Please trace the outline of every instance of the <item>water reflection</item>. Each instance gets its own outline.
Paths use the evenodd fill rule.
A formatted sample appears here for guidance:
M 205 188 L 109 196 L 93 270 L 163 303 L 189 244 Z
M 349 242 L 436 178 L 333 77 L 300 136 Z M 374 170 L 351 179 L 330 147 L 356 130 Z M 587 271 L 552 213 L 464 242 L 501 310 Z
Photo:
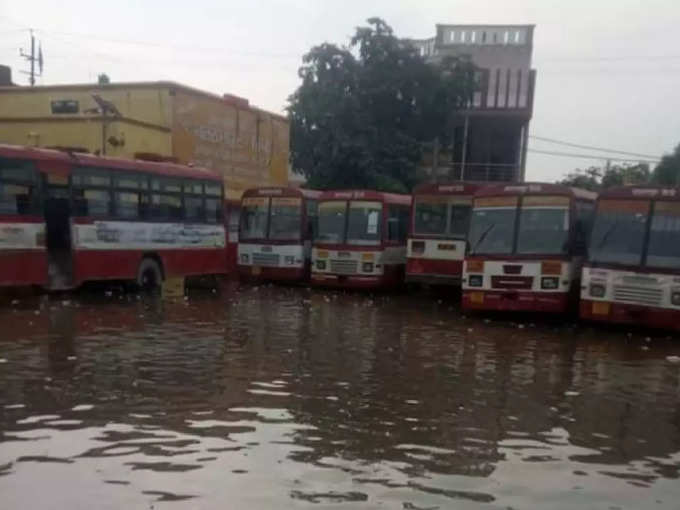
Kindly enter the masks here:
M 272 508 L 305 506 L 378 508 L 518 508 L 631 507 L 675 508 L 680 470 L 679 368 L 665 359 L 680 352 L 680 345 L 668 340 L 556 323 L 524 324 L 461 316 L 453 305 L 426 297 L 327 294 L 298 288 L 233 287 L 220 297 L 202 293 L 175 303 L 129 296 L 87 296 L 71 300 L 36 300 L 0 309 L 0 432 L 0 489 L 4 508 L 73 507 L 84 502 L 106 508 L 137 507 L 184 501 L 191 508 L 222 508 L 225 501 L 238 508 Z

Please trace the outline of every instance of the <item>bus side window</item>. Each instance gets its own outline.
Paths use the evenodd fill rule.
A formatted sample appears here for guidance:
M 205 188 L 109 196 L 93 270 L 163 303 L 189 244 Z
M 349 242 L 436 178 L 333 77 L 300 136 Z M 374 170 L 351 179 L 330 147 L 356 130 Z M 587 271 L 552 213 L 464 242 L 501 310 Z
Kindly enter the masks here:
M 573 253 L 576 255 L 585 255 L 587 251 L 587 244 L 589 239 L 593 221 L 594 205 L 592 202 L 577 201 L 575 205 L 575 213 Z
M 315 200 L 306 200 L 307 208 L 307 226 L 306 239 L 315 239 L 317 235 L 318 231 L 318 202 Z
M 388 241 L 399 242 L 405 242 L 408 234 L 409 206 L 391 205 L 388 208 L 387 230 L 388 232 Z
M 37 212 L 39 207 L 39 195 L 37 185 L 37 173 L 35 168 L 31 162 L 19 160 L 10 160 L 2 158 L 0 161 L 0 214 L 31 214 Z
M 75 168 L 72 179 L 73 215 L 82 217 L 109 218 L 112 214 L 112 196 L 111 186 L 112 180 L 108 171 L 100 168 Z

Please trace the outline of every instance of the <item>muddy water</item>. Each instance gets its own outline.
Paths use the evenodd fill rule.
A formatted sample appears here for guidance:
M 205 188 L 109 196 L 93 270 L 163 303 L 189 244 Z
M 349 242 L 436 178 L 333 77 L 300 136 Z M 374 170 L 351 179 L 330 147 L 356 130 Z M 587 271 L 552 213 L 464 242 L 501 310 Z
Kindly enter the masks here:
M 5 509 L 176 508 L 219 509 L 342 508 L 446 509 L 677 508 L 680 497 L 680 364 L 666 358 L 680 353 L 680 340 L 642 333 L 547 322 L 532 324 L 463 316 L 451 303 L 428 296 L 370 297 L 271 287 L 229 289 L 221 297 L 203 293 L 177 303 L 112 295 L 21 302 L 0 308 L 0 508 Z

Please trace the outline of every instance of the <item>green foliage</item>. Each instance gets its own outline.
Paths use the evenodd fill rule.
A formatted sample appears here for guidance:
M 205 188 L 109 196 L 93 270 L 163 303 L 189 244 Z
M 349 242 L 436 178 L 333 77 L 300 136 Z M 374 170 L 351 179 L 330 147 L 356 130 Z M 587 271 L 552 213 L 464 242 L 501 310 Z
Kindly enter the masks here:
M 680 186 L 680 143 L 675 149 L 673 153 L 669 155 L 665 155 L 655 169 L 653 173 L 653 182 L 660 185 L 671 186 Z
M 106 73 L 102 73 L 98 75 L 98 84 L 101 85 L 110 84 L 111 82 L 109 77 Z
M 364 188 L 406 192 L 418 181 L 417 168 L 421 158 L 421 143 L 439 137 L 449 139 L 452 115 L 468 101 L 474 89 L 474 67 L 468 59 L 449 58 L 436 65 L 427 63 L 410 43 L 397 38 L 390 27 L 380 18 L 370 18 L 367 27 L 358 27 L 347 48 L 327 43 L 314 47 L 304 57 L 299 73 L 302 83 L 289 100 L 288 112 L 291 123 L 291 160 L 294 171 L 303 174 L 312 188 Z
M 614 165 L 608 168 L 596 167 L 590 167 L 584 170 L 578 169 L 568 174 L 560 183 L 566 185 L 594 191 L 600 191 L 615 186 L 642 184 L 650 183 L 651 175 L 648 164 L 637 164 L 635 165 Z

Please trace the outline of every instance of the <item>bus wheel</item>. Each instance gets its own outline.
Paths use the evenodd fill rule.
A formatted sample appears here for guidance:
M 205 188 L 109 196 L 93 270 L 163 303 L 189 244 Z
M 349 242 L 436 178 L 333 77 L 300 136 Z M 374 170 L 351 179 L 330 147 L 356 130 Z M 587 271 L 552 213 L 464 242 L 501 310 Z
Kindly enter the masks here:
M 141 263 L 138 270 L 136 283 L 138 287 L 144 290 L 153 290 L 159 288 L 162 284 L 163 279 L 161 269 L 158 263 L 151 258 L 144 258 Z

